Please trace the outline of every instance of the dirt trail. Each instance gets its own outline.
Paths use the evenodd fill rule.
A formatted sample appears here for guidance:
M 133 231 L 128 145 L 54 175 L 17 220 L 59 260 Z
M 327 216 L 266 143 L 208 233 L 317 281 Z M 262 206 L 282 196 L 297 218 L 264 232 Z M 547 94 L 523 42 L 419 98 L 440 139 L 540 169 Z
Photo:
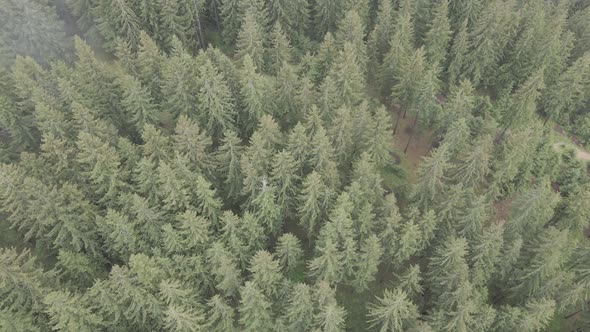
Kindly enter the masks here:
M 556 143 L 552 146 L 556 149 L 562 149 L 568 147 L 573 147 L 576 152 L 576 158 L 577 158 L 584 161 L 590 161 L 590 153 L 586 151 L 571 143 L 559 142 L 560 143 Z

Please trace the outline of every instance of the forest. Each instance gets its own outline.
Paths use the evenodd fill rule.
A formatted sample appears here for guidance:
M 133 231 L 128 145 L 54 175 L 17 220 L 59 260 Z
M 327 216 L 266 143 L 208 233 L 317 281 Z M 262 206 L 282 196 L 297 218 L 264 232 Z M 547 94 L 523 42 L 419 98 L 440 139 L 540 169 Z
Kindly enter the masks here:
M 257 332 L 340 331 L 421 332 L 527 332 L 590 332 L 590 167 L 590 0 L 0 0 L 0 332 L 81 331 Z

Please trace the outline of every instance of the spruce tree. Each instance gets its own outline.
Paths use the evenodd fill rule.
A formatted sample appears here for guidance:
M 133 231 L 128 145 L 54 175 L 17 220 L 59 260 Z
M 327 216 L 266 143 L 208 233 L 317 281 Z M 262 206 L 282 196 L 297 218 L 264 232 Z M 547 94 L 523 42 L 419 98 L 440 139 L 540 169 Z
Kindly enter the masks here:
M 266 331 L 271 331 L 273 326 L 272 307 L 272 303 L 253 282 L 248 281 L 240 290 L 241 299 L 239 307 L 238 307 L 240 315 L 240 324 L 242 325 L 243 331 L 253 332 Z
M 216 67 L 207 59 L 204 64 L 200 69 L 201 82 L 198 95 L 199 109 L 199 116 L 200 122 L 204 124 L 212 137 L 220 138 L 226 130 L 234 130 L 234 125 L 236 118 L 236 113 L 234 107 L 234 102 L 229 88 L 222 75 Z
M 321 36 L 328 32 L 333 30 L 344 14 L 345 7 L 345 3 L 340 1 L 330 0 L 318 0 L 315 5 L 315 14 L 313 18 L 315 26 L 318 28 L 317 32 L 318 36 Z
M 340 21 L 336 35 L 336 39 L 339 45 L 342 47 L 348 42 L 352 47 L 355 59 L 363 74 L 366 73 L 367 67 L 367 52 L 366 45 L 364 40 L 365 36 L 365 28 L 358 12 L 351 10 L 345 14 L 344 18 Z
M 322 245 L 316 245 L 316 249 L 318 252 L 318 256 L 309 262 L 308 266 L 310 275 L 316 278 L 320 281 L 325 281 L 331 284 L 336 284 L 342 279 L 343 273 L 343 256 L 340 252 L 336 244 L 331 239 L 327 239 Z
M 210 170 L 212 166 L 212 158 L 209 151 L 213 140 L 205 133 L 201 131 L 200 125 L 186 116 L 182 115 L 177 121 L 173 138 L 175 151 L 184 155 L 198 171 L 205 172 Z
M 120 84 L 123 91 L 123 97 L 121 103 L 125 110 L 128 113 L 138 129 L 142 129 L 145 124 L 155 124 L 158 120 L 158 110 L 149 92 L 140 82 L 140 81 L 133 77 L 128 75 L 123 75 L 120 80 Z
M 464 20 L 454 37 L 452 43 L 449 53 L 449 64 L 447 70 L 447 77 L 449 85 L 452 85 L 457 83 L 460 77 L 462 77 L 462 70 L 466 65 L 466 59 L 469 46 L 468 25 L 468 21 Z
M 281 268 L 285 273 L 289 274 L 293 272 L 300 264 L 304 254 L 301 245 L 300 240 L 294 235 L 290 233 L 285 233 L 279 237 L 276 247 L 275 255 L 279 261 Z
M 331 303 L 324 306 L 320 307 L 320 312 L 315 317 L 317 326 L 323 331 L 328 332 L 339 332 L 344 331 L 346 314 L 347 313 L 345 309 L 335 303 Z
M 427 207 L 431 206 L 443 197 L 442 193 L 444 192 L 446 176 L 445 174 L 449 167 L 449 145 L 443 144 L 431 153 L 431 156 L 425 158 L 418 168 L 419 180 L 415 186 L 414 196 L 420 206 Z
M 354 282 L 357 291 L 361 291 L 367 289 L 372 282 L 375 281 L 381 259 L 383 252 L 379 239 L 377 235 L 370 235 L 361 246 L 357 265 L 357 269 Z
M 206 322 L 206 328 L 212 331 L 217 332 L 234 331 L 234 321 L 235 311 L 220 295 L 215 295 L 207 301 L 207 309 L 208 307 Z
M 292 53 L 290 42 L 289 40 L 283 31 L 280 23 L 276 23 L 272 31 L 270 40 L 271 46 L 267 52 L 267 59 L 265 68 L 268 68 L 269 71 L 274 74 L 278 73 L 281 68 L 286 63 L 290 63 L 292 57 L 291 53 Z
M 74 330 L 86 332 L 93 331 L 102 326 L 102 319 L 88 308 L 80 305 L 82 302 L 82 296 L 68 292 L 55 291 L 45 295 L 44 302 L 47 307 L 47 311 L 50 317 L 50 323 L 54 330 Z
M 449 4 L 448 0 L 441 0 L 435 7 L 433 11 L 433 18 L 428 31 L 426 34 L 425 43 L 426 52 L 430 63 L 438 64 L 440 65 L 444 64 L 452 32 L 448 16 L 449 10 L 448 8 Z
M 347 106 L 355 106 L 360 102 L 365 83 L 362 68 L 357 59 L 360 55 L 356 53 L 355 46 L 348 42 L 345 42 L 343 48 L 339 53 L 332 66 L 329 74 L 332 78 L 335 84 L 338 95 L 344 102 Z
M 503 128 L 496 140 L 497 141 L 503 138 L 505 132 L 509 129 L 517 129 L 525 125 L 532 120 L 541 91 L 544 87 L 543 78 L 543 69 L 540 69 L 526 80 L 514 93 L 511 99 L 510 105 L 503 114 L 502 119 Z
M 286 305 L 284 317 L 287 323 L 287 327 L 289 331 L 298 331 L 310 329 L 313 323 L 314 306 L 312 294 L 310 287 L 306 284 L 298 283 L 293 286 L 287 305 Z
M 387 53 L 389 49 L 389 37 L 394 34 L 394 17 L 393 2 L 386 0 L 379 0 L 378 3 L 375 26 L 369 35 L 367 44 L 368 52 L 368 56 L 371 61 L 375 61 L 379 65 L 383 60 L 383 58 Z M 377 73 L 370 70 L 371 73 L 376 74 Z
M 419 317 L 418 308 L 408 297 L 407 293 L 400 289 L 396 289 L 392 291 L 386 289 L 382 298 L 377 298 L 378 302 L 374 304 L 369 304 L 369 317 L 373 327 L 378 327 L 381 332 L 389 332 L 404 331 L 410 328 L 414 325 L 415 320 Z
M 235 42 L 237 36 L 240 29 L 242 14 L 240 6 L 240 0 L 226 0 L 221 3 L 220 14 L 222 21 L 222 34 L 224 38 L 225 43 L 231 45 Z
M 242 178 L 240 163 L 241 156 L 243 149 L 241 141 L 235 133 L 231 131 L 226 131 L 216 154 L 216 164 L 218 167 L 217 173 L 224 184 L 226 196 L 233 199 L 241 192 Z
M 257 68 L 261 68 L 253 62 L 251 57 L 248 55 L 243 58 L 243 67 L 240 74 L 240 89 L 241 103 L 244 109 L 243 121 L 247 122 L 245 128 L 247 133 L 253 130 L 259 123 L 260 118 L 265 114 L 269 114 L 270 112 L 269 88 L 268 83 L 262 75 L 258 72 Z
M 237 38 L 236 49 L 236 55 L 238 59 L 243 61 L 243 60 L 247 54 L 251 58 L 254 65 L 258 68 L 264 68 L 264 55 L 265 51 L 264 44 L 264 34 L 263 27 L 261 27 L 257 21 L 256 13 L 253 8 L 245 12 L 239 33 Z
M 140 21 L 135 12 L 132 4 L 125 2 L 113 0 L 108 0 L 104 1 L 99 1 L 96 5 L 96 7 L 91 9 L 95 11 L 97 17 L 96 21 L 98 29 L 105 40 L 105 47 L 112 50 L 116 45 L 117 38 L 123 38 L 126 42 L 135 47 L 138 43 L 140 28 Z

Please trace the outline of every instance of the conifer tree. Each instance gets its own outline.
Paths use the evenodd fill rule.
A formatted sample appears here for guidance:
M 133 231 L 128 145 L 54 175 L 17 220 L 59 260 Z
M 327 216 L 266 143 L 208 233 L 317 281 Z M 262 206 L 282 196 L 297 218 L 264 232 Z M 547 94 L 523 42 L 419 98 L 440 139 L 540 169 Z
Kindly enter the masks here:
M 264 55 L 265 51 L 264 44 L 264 34 L 263 27 L 261 27 L 257 21 L 256 13 L 253 8 L 245 12 L 240 30 L 237 38 L 236 49 L 236 55 L 239 60 L 244 61 L 245 56 L 248 55 L 251 59 L 254 65 L 258 68 L 264 68 Z
M 319 46 L 318 52 L 314 57 L 315 63 L 314 61 L 315 71 L 318 77 L 315 77 L 316 81 L 319 82 L 325 79 L 328 74 L 331 67 L 335 60 L 335 56 L 338 48 L 335 40 L 331 32 L 327 32 L 323 37 L 322 43 Z
M 492 146 L 492 138 L 488 136 L 481 136 L 470 148 L 470 149 L 462 159 L 454 175 L 455 180 L 463 184 L 465 188 L 476 188 L 484 182 L 486 177 L 490 171 L 490 161 Z
M 125 74 L 120 80 L 120 84 L 123 90 L 123 98 L 121 101 L 123 107 L 130 115 L 137 128 L 142 129 L 145 124 L 155 124 L 158 119 L 158 113 L 157 108 L 151 97 L 149 92 L 140 82 L 140 81 L 133 77 Z
M 583 83 L 585 77 L 590 77 L 590 53 L 587 53 L 579 58 L 557 78 L 557 80 L 553 85 L 549 85 L 546 92 L 543 94 L 542 99 L 543 110 L 546 114 L 545 120 L 545 124 L 551 119 L 558 120 L 566 113 L 579 108 L 580 104 L 585 97 L 584 91 L 588 85 Z
M 98 328 L 102 325 L 102 321 L 100 317 L 94 313 L 92 313 L 90 309 L 79 305 L 82 301 L 81 296 L 67 292 L 54 291 L 46 295 L 44 299 L 50 319 L 51 324 L 55 330 L 63 330 L 92 331 Z
M 284 317 L 286 321 L 288 330 L 291 331 L 298 331 L 310 329 L 313 323 L 314 306 L 312 294 L 310 287 L 306 284 L 298 283 L 293 286 L 286 308 Z
M 465 72 L 469 74 L 472 82 L 477 86 L 483 83 L 487 83 L 497 68 L 501 56 L 501 52 L 513 35 L 514 26 L 517 22 L 514 18 L 514 14 L 513 10 L 514 2 L 512 1 L 505 2 L 501 0 L 495 0 L 487 3 L 484 9 L 480 12 L 469 37 L 472 47 L 466 62 Z
M 101 227 L 103 232 L 107 239 L 106 242 L 109 248 L 109 251 L 113 251 L 117 256 L 126 261 L 127 261 L 130 255 L 137 250 L 139 243 L 138 235 L 133 228 L 133 224 L 130 222 L 128 217 L 120 213 L 115 210 L 109 209 L 102 222 L 104 222 L 105 226 Z
M 249 271 L 251 275 L 250 281 L 267 296 L 271 298 L 277 295 L 279 285 L 283 277 L 282 276 L 280 270 L 279 262 L 273 259 L 272 255 L 266 251 L 258 251 L 251 260 Z
M 221 3 L 220 14 L 222 21 L 222 33 L 226 44 L 232 45 L 235 41 L 239 31 L 240 30 L 242 14 L 240 4 L 241 0 L 226 0 Z
M 241 283 L 241 273 L 234 258 L 220 242 L 215 242 L 207 251 L 207 258 L 212 270 L 213 275 L 216 283 L 216 288 L 228 296 L 232 296 L 237 293 Z
M 318 252 L 318 256 L 309 262 L 308 266 L 311 276 L 318 278 L 316 280 L 325 281 L 331 284 L 335 284 L 339 282 L 343 275 L 343 256 L 340 252 L 336 244 L 331 239 L 327 239 L 322 246 L 316 244 L 316 249 Z
M 468 21 L 464 20 L 454 37 L 452 43 L 449 53 L 449 64 L 447 70 L 447 77 L 449 85 L 452 85 L 457 83 L 460 77 L 462 77 L 462 70 L 466 65 L 466 60 L 469 47 L 468 25 Z
M 210 135 L 216 138 L 220 138 L 225 130 L 234 130 L 234 124 L 236 116 L 233 99 L 229 88 L 222 75 L 209 60 L 206 60 L 204 65 L 200 69 L 201 83 L 198 96 L 200 120 L 206 127 Z
M 525 125 L 532 120 L 541 91 L 544 87 L 543 78 L 543 69 L 540 69 L 526 80 L 515 92 L 512 96 L 509 109 L 508 107 L 502 115 L 502 121 L 503 129 L 496 140 L 499 141 L 508 129 L 517 129 Z
M 371 235 L 365 240 L 360 249 L 357 266 L 357 270 L 354 283 L 358 292 L 367 289 L 371 283 L 375 280 L 376 276 L 383 252 L 379 239 L 377 235 Z
M 315 26 L 317 27 L 317 34 L 321 36 L 328 32 L 333 30 L 344 14 L 345 6 L 345 2 L 338 1 L 332 0 L 318 0 L 315 5 L 315 14 L 313 18 Z
M 443 0 L 437 3 L 433 11 L 433 19 L 429 26 L 429 30 L 426 34 L 425 42 L 425 47 L 430 63 L 442 65 L 445 62 L 447 51 L 452 33 L 449 21 L 448 14 L 449 10 L 448 9 L 449 4 L 448 0 Z
M 388 164 L 391 159 L 391 143 L 393 136 L 390 116 L 386 111 L 385 107 L 381 106 L 375 110 L 374 116 L 368 131 L 365 134 L 365 142 L 367 142 L 366 146 L 368 146 L 368 151 L 372 159 L 378 167 L 382 167 Z
M 270 114 L 270 102 L 268 92 L 269 87 L 268 83 L 262 75 L 257 72 L 257 68 L 261 68 L 254 63 L 249 55 L 246 55 L 243 60 L 243 67 L 240 74 L 240 93 L 242 104 L 244 108 L 244 121 L 247 121 L 246 129 L 248 133 L 253 130 L 259 123 L 260 118 L 265 114 Z
M 272 304 L 269 300 L 253 282 L 248 281 L 240 290 L 241 299 L 239 307 L 240 319 L 240 323 L 245 331 L 251 332 L 266 331 L 271 331 L 273 326 L 272 309 Z
M 147 87 L 152 96 L 155 100 L 160 100 L 160 83 L 162 67 L 164 59 L 158 47 L 148 34 L 142 31 L 140 34 L 140 42 L 137 53 L 136 68 L 138 76 L 142 83 L 142 86 Z
M 382 298 L 377 298 L 378 303 L 368 305 L 370 321 L 373 327 L 378 327 L 380 331 L 385 332 L 392 331 L 390 332 L 404 331 L 413 326 L 415 321 L 419 316 L 418 309 L 416 305 L 409 299 L 407 293 L 398 288 L 392 291 L 386 289 Z
M 309 4 L 308 0 L 285 1 L 286 0 L 274 0 L 269 2 L 268 3 L 269 18 L 272 24 L 276 24 L 276 22 L 282 25 L 289 34 L 289 35 L 293 35 L 304 32 L 306 30 L 309 18 Z
M 303 256 L 303 252 L 300 241 L 296 236 L 290 233 L 285 233 L 280 236 L 277 243 L 276 248 L 275 256 L 276 256 L 283 271 L 288 274 L 294 271 L 298 267 L 301 262 Z
M 271 73 L 276 74 L 283 67 L 285 63 L 290 63 L 292 58 L 291 54 L 292 52 L 290 42 L 284 32 L 280 23 L 276 23 L 271 33 L 270 41 L 271 45 L 267 52 L 267 58 L 266 67 Z
M 202 322 L 204 318 L 202 314 L 197 310 L 190 308 L 170 304 L 164 312 L 164 326 L 167 330 L 179 332 L 193 332 L 200 331 L 202 327 Z
M 311 164 L 313 165 L 313 169 L 319 173 L 325 181 L 326 185 L 332 188 L 336 188 L 339 181 L 333 148 L 331 145 L 330 140 L 324 127 L 320 125 L 317 129 L 317 131 L 312 137 L 311 142 L 312 150 L 310 151 L 311 157 Z
M 197 115 L 197 106 L 200 105 L 199 101 L 200 94 L 194 92 L 199 91 L 198 76 L 194 63 L 183 47 L 181 43 L 178 39 L 174 39 L 170 56 L 164 61 L 161 67 L 161 92 L 164 99 L 161 105 L 163 109 L 169 110 L 175 116 L 182 114 L 193 116 Z
M 364 40 L 365 36 L 365 28 L 358 12 L 351 10 L 345 13 L 344 18 L 340 21 L 336 35 L 336 39 L 338 43 L 342 47 L 347 43 L 351 44 L 357 65 L 361 68 L 362 73 L 366 73 L 367 67 L 367 52 L 366 45 Z
M 211 184 L 206 179 L 201 176 L 197 176 L 195 183 L 194 182 L 197 201 L 196 206 L 200 214 L 208 218 L 211 222 L 216 223 L 220 210 L 222 202 L 217 196 L 215 189 L 211 189 Z
M 233 131 L 226 131 L 219 147 L 217 151 L 216 158 L 218 169 L 217 175 L 219 174 L 225 186 L 225 191 L 228 198 L 236 198 L 239 193 L 241 192 L 242 178 L 240 163 L 241 156 L 243 148 L 241 145 L 241 141 Z
M 401 60 L 411 55 L 415 47 L 414 42 L 415 37 L 414 32 L 414 27 L 411 15 L 406 13 L 400 12 L 396 19 L 396 22 L 394 28 L 394 33 L 389 41 L 389 52 L 385 54 L 385 55 L 379 77 L 382 86 L 381 91 L 383 95 L 388 96 L 390 95 L 392 87 L 398 82 L 400 76 Z
M 568 243 L 569 231 L 565 230 L 560 231 L 552 227 L 547 227 L 539 236 L 525 251 L 521 257 L 522 264 L 519 264 L 522 268 L 517 271 L 513 279 L 515 283 L 510 290 L 512 297 L 518 301 L 523 302 L 529 299 L 541 299 L 548 296 L 554 296 L 558 290 L 555 286 L 558 279 L 563 277 L 563 267 L 571 252 L 570 243 Z
M 541 179 L 539 182 L 524 192 L 520 198 L 515 202 L 515 209 L 510 219 L 507 224 L 507 228 L 511 234 L 517 233 L 526 236 L 532 236 L 545 225 L 551 218 L 554 212 L 553 210 L 559 199 L 558 195 L 552 191 L 547 179 Z
M 218 295 L 214 295 L 207 303 L 208 310 L 207 314 L 206 323 L 205 327 L 211 331 L 217 332 L 234 331 L 234 321 L 235 311 L 222 297 Z
M 114 143 L 117 136 L 117 131 L 112 124 L 97 117 L 87 108 L 78 103 L 74 102 L 71 107 L 72 108 L 73 124 L 74 130 L 81 132 L 85 132 L 93 136 L 98 138 L 103 142 Z
M 476 286 L 485 286 L 492 276 L 495 271 L 497 265 L 502 258 L 501 256 L 501 252 L 503 245 L 503 235 L 504 229 L 502 224 L 492 224 L 483 229 L 479 236 L 472 243 L 472 251 L 470 259 L 472 270 L 472 283 Z
M 26 314 L 30 314 L 42 304 L 46 290 L 43 285 L 45 271 L 38 267 L 29 250 L 24 250 L 19 253 L 15 248 L 2 248 L 0 251 L 0 260 L 2 263 L 0 266 L 0 279 L 2 282 L 0 285 L 0 291 L 4 294 L 0 303 L 3 312 L 14 313 L 20 312 Z
M 30 1 L 8 1 L 3 4 L 2 12 L 0 10 L 0 18 L 4 23 L 1 28 L 0 33 L 3 37 L 0 43 L 0 53 L 2 54 L 0 62 L 3 67 L 11 65 L 17 55 L 34 57 L 37 62 L 44 64 L 65 54 L 69 51 L 63 22 L 59 18 L 53 5 L 49 3 Z
M 363 89 L 365 83 L 362 68 L 357 59 L 360 55 L 356 53 L 354 46 L 350 42 L 345 42 L 343 48 L 339 53 L 332 66 L 329 73 L 336 86 L 336 90 L 339 96 L 347 106 L 356 106 L 361 100 Z
M 378 5 L 375 22 L 375 26 L 369 35 L 367 44 L 368 52 L 368 56 L 371 61 L 374 61 L 378 64 L 382 63 L 384 56 L 388 53 L 389 47 L 389 39 L 394 33 L 394 15 L 393 4 L 391 1 L 383 0 L 379 0 Z M 377 74 L 371 71 L 370 71 L 370 73 Z
M 442 194 L 444 187 L 446 177 L 445 174 L 449 167 L 449 146 L 443 144 L 431 153 L 431 156 L 425 158 L 418 168 L 419 179 L 415 188 L 414 196 L 420 206 L 427 207 L 431 206 L 437 201 L 442 198 Z
M 212 142 L 211 138 L 206 135 L 206 133 L 202 132 L 197 123 L 184 115 L 181 115 L 177 121 L 173 138 L 174 142 L 174 150 L 182 154 L 194 165 L 195 169 L 202 172 L 211 170 L 212 158 L 209 152 Z
M 423 291 L 421 271 L 420 266 L 416 264 L 409 267 L 405 273 L 399 277 L 399 284 L 398 288 L 403 290 L 407 293 L 410 298 L 415 299 L 422 295 Z
M 287 149 L 293 157 L 296 165 L 298 175 L 303 176 L 305 170 L 309 160 L 309 149 L 310 139 L 305 132 L 305 128 L 299 121 L 291 131 L 288 136 L 287 143 Z
M 346 315 L 346 310 L 340 306 L 335 303 L 331 303 L 324 306 L 320 307 L 320 312 L 316 316 L 317 325 L 322 331 L 329 332 L 339 332 L 344 331 L 344 327 Z
M 291 154 L 288 151 L 284 150 L 274 155 L 273 166 L 270 179 L 277 191 L 277 202 L 281 208 L 284 214 L 292 209 L 294 205 L 294 200 L 296 197 L 297 189 L 297 185 L 299 182 L 299 178 L 297 174 L 296 162 Z
M 328 129 L 328 130 L 333 143 L 336 157 L 340 165 L 347 167 L 350 163 L 353 151 L 353 141 L 352 132 L 353 126 L 350 108 L 342 107 L 335 111 L 332 127 Z
M 105 47 L 112 50 L 116 45 L 117 38 L 122 38 L 130 45 L 134 47 L 138 44 L 140 28 L 140 22 L 131 4 L 126 2 L 110 0 L 99 1 L 92 10 L 96 11 L 96 21 L 98 29 L 105 40 Z

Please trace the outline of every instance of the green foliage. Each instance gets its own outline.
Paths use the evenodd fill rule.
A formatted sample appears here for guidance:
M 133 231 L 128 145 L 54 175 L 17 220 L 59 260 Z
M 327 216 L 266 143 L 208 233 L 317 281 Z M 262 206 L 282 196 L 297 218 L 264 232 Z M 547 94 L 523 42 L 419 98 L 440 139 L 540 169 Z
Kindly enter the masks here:
M 400 289 L 396 289 L 392 291 L 386 289 L 383 298 L 378 298 L 378 302 L 375 304 L 371 304 L 369 308 L 370 312 L 369 315 L 374 326 L 379 328 L 379 331 L 385 332 L 390 331 L 404 331 L 411 327 L 419 316 L 418 310 L 417 306 L 413 304 L 404 291 Z
M 16 55 L 27 56 L 35 58 L 38 62 L 45 63 L 57 59 L 65 53 L 69 51 L 64 29 L 64 24 L 58 17 L 54 8 L 46 2 L 40 1 L 16 1 L 6 0 L 1 3 L 0 19 L 3 23 L 0 27 L 0 64 L 3 66 L 12 64 Z
M 241 29 L 238 35 L 236 47 L 237 52 L 236 54 L 237 58 L 243 60 L 247 54 L 251 59 L 254 65 L 259 68 L 264 68 L 264 55 L 265 51 L 264 46 L 264 36 L 263 27 L 260 26 L 256 19 L 256 13 L 252 10 L 247 10 L 244 16 Z
M 583 2 L 495 0 L 386 1 L 284 0 L 96 0 L 34 1 L 0 0 L 0 63 L 0 101 L 0 247 L 17 247 L 0 249 L 0 330 L 5 331 L 366 331 L 525 331 L 585 329 L 590 281 L 587 240 L 589 183 L 582 147 L 562 151 L 563 140 L 585 143 L 590 136 L 588 10 Z M 57 12 L 73 38 L 74 54 L 70 58 Z
M 251 282 L 246 282 L 245 286 L 241 288 L 240 292 L 241 296 L 241 299 L 239 307 L 240 319 L 240 323 L 243 327 L 245 331 L 270 331 L 273 325 L 271 307 L 272 309 L 271 303 L 256 285 Z

